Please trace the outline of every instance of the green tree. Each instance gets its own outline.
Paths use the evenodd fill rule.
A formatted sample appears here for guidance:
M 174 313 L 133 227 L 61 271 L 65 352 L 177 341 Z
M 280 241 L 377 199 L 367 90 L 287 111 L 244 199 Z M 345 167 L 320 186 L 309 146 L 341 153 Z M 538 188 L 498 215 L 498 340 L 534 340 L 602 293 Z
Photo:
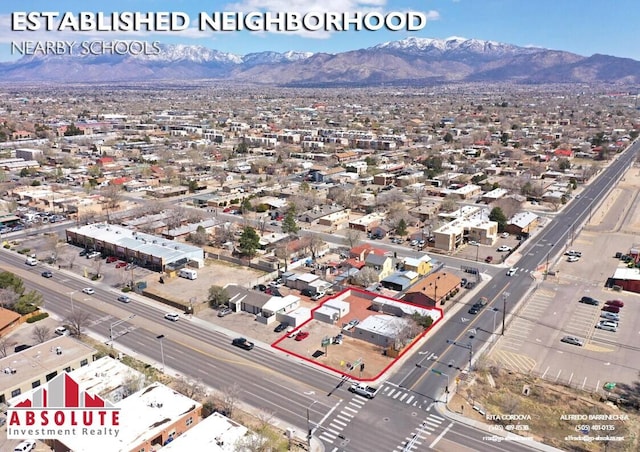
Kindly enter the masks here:
M 403 237 L 407 235 L 407 224 L 403 217 L 401 218 L 398 223 L 396 227 L 396 234 L 401 236 Z
M 505 215 L 500 207 L 496 207 L 491 210 L 491 211 L 489 215 L 489 219 L 498 223 L 498 231 L 503 231 L 507 223 L 507 219 Z
M 558 166 L 559 170 L 563 171 L 568 170 L 571 168 L 571 164 L 568 159 L 564 158 L 558 161 Z
M 252 257 L 255 256 L 256 252 L 259 247 L 260 238 L 255 229 L 249 226 L 248 226 L 243 229 L 243 231 L 239 239 L 239 248 L 242 254 Z
M 217 285 L 213 285 L 209 287 L 208 296 L 208 302 L 211 308 L 216 308 L 223 305 L 227 305 L 230 299 L 229 295 L 225 288 Z
M 198 188 L 198 183 L 196 180 L 192 179 L 188 181 L 188 188 L 190 193 L 194 193 Z
M 444 135 L 443 140 L 447 143 L 451 143 L 453 141 L 453 137 L 451 133 L 449 132 L 448 132 Z
M 241 203 L 240 209 L 242 213 L 250 212 L 250 211 L 254 210 L 253 206 L 249 198 L 244 198 Z
M 3 289 L 11 288 L 14 292 L 20 296 L 23 295 L 25 290 L 23 280 L 16 275 L 10 272 L 5 271 L 0 273 L 0 288 Z
M 82 135 L 83 131 L 77 127 L 74 123 L 71 123 L 67 128 L 65 132 L 64 131 L 64 136 L 71 136 Z
M 281 228 L 283 233 L 288 234 L 296 234 L 300 229 L 296 221 L 295 217 L 295 213 L 293 210 L 289 210 L 283 219 Z
M 15 311 L 22 315 L 30 313 L 38 309 L 38 308 L 42 303 L 43 298 L 41 293 L 34 290 L 24 293 L 18 300 L 14 307 Z

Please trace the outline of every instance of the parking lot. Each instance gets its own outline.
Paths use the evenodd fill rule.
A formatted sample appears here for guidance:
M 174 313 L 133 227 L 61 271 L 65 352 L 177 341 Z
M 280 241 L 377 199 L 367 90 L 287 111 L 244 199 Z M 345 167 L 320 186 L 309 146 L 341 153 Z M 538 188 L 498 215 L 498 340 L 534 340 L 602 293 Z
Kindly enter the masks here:
M 627 177 L 594 214 L 591 221 L 576 238 L 566 244 L 566 251 L 581 251 L 581 257 L 572 259 L 569 253 L 558 256 L 551 266 L 556 274 L 538 282 L 537 288 L 522 306 L 492 352 L 490 360 L 507 368 L 587 390 L 602 390 L 604 383 L 612 381 L 629 384 L 637 380 L 640 360 L 640 349 L 637 345 L 637 325 L 640 320 L 640 295 L 629 292 L 619 292 L 605 286 L 606 281 L 618 267 L 626 267 L 625 263 L 613 256 L 618 251 L 625 253 L 636 245 L 637 235 L 640 231 L 640 209 L 634 194 L 640 187 L 634 185 L 640 173 L 637 168 L 631 168 L 634 177 Z M 616 331 L 595 327 L 602 319 L 602 310 L 606 300 L 622 300 L 624 307 L 620 308 L 620 319 Z M 582 297 L 591 297 L 599 302 L 598 306 L 579 302 Z M 566 336 L 577 338 L 582 346 L 560 341 Z

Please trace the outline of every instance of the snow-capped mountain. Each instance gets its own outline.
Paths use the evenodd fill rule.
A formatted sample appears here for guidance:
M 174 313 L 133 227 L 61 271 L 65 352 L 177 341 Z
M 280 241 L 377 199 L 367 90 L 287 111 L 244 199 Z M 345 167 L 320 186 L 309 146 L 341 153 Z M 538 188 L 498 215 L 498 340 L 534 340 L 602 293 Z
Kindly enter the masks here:
M 156 54 L 150 52 L 149 54 L 141 54 L 133 57 L 138 59 L 159 62 L 177 62 L 206 63 L 216 62 L 226 64 L 241 64 L 243 60 L 241 56 L 230 53 L 222 52 L 202 46 L 192 46 L 179 44 L 175 45 L 171 45 L 161 44 L 159 47 L 161 51 Z
M 15 62 L 0 63 L 0 80 L 13 82 L 52 81 L 60 83 L 208 79 L 236 82 L 290 86 L 347 86 L 426 84 L 455 82 L 568 83 L 640 83 L 640 61 L 599 55 L 587 57 L 563 51 L 515 46 L 510 44 L 457 37 L 438 39 L 410 37 L 397 41 L 386 42 L 369 48 L 333 54 L 302 52 L 254 52 L 242 56 L 199 46 L 161 44 L 158 51 L 138 56 L 128 55 L 44 55 L 26 56 Z
M 402 40 L 386 42 L 372 47 L 373 50 L 392 51 L 397 51 L 416 54 L 425 53 L 436 54 L 441 55 L 467 52 L 482 55 L 494 56 L 498 55 L 502 56 L 520 54 L 530 54 L 545 50 L 545 49 L 521 47 L 497 42 L 474 39 L 468 39 L 460 37 L 450 37 L 446 39 L 437 39 L 410 37 Z

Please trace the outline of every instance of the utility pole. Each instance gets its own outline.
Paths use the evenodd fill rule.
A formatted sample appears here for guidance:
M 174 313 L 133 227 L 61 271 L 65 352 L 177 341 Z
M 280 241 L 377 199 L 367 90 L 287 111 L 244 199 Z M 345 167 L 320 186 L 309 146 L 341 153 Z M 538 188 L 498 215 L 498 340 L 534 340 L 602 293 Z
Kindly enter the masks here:
M 510 294 L 508 292 L 504 292 L 506 293 L 503 293 L 503 311 L 502 324 L 502 328 L 501 335 L 504 335 L 505 329 L 506 308 L 506 304 L 507 298 Z
M 310 409 L 315 403 L 319 402 L 315 400 L 307 407 L 306 411 L 307 429 L 307 450 L 311 452 L 311 442 L 313 433 L 313 429 L 311 428 L 310 421 Z
M 161 357 L 162 365 L 162 371 L 164 374 L 165 370 L 165 362 L 163 348 L 163 339 L 166 337 L 162 334 L 155 337 L 159 340 L 160 344 Z

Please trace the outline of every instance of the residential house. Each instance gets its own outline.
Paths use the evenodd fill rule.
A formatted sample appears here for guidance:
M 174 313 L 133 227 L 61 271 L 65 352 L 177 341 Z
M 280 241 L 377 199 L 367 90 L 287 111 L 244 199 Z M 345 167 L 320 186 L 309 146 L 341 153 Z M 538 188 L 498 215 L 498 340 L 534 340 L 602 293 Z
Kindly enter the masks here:
M 428 274 L 432 268 L 432 260 L 430 256 L 426 254 L 424 254 L 418 258 L 408 257 L 403 258 L 403 269 L 406 271 L 412 271 L 416 273 L 421 276 Z
M 505 228 L 505 231 L 514 234 L 520 235 L 525 234 L 529 234 L 534 231 L 537 227 L 539 223 L 540 217 L 535 214 L 531 212 L 518 212 L 508 220 L 508 222 Z
M 408 288 L 417 281 L 420 275 L 414 271 L 400 271 L 392 274 L 381 281 L 382 286 L 390 290 L 398 291 L 398 292 L 406 290 Z
M 459 290 L 461 283 L 461 278 L 449 272 L 441 272 L 443 271 L 430 274 L 419 281 L 408 291 L 404 298 L 407 301 L 420 306 L 430 307 L 434 307 L 438 305 L 445 305 L 446 301 Z
M 365 259 L 365 266 L 374 269 L 378 274 L 378 281 L 382 280 L 388 276 L 394 271 L 392 258 L 382 255 L 375 253 L 369 253 Z

